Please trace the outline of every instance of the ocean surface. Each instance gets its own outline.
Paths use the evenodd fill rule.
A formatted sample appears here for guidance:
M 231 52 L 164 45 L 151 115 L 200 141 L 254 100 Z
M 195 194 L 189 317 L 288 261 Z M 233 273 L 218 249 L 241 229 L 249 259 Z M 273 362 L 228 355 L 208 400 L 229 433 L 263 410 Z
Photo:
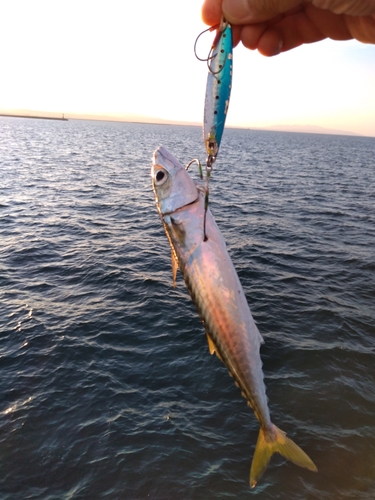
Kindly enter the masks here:
M 204 155 L 200 128 L 101 122 L 0 118 L 0 500 L 130 499 L 139 500 L 279 499 L 284 500 L 369 500 L 375 498 L 375 138 L 266 132 L 226 129 L 211 183 L 211 210 L 225 238 L 254 317 L 265 340 L 261 353 L 272 420 L 305 450 L 320 470 L 316 475 L 275 456 L 256 489 L 249 489 L 249 470 L 260 426 L 217 356 L 210 356 L 203 328 L 181 277 L 173 290 L 169 246 L 152 197 L 150 170 L 153 149 L 162 144 L 184 163 Z

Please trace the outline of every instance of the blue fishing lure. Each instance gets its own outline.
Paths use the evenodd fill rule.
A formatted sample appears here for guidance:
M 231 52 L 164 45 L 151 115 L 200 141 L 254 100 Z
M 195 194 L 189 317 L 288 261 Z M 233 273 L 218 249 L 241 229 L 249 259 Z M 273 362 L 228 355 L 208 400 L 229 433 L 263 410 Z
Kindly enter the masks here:
M 223 132 L 230 99 L 232 76 L 232 65 L 233 59 L 232 52 L 233 48 L 232 37 L 232 30 L 229 23 L 222 19 L 221 23 L 202 32 L 196 39 L 194 49 L 196 57 L 202 61 L 207 61 L 209 71 L 207 81 L 204 112 L 203 135 L 203 140 L 207 154 L 206 165 L 206 180 L 203 227 L 203 240 L 207 242 L 206 223 L 206 216 L 209 203 L 209 182 L 213 163 L 215 162 L 219 149 Z M 197 42 L 201 35 L 206 32 L 216 30 L 216 35 L 207 59 L 202 59 L 197 56 L 196 48 Z M 199 168 L 201 179 L 202 177 L 202 168 L 199 160 L 193 160 L 187 165 L 186 169 L 193 163 L 197 163 Z
M 203 138 L 207 154 L 207 166 L 211 167 L 217 156 L 219 149 L 223 132 L 228 109 L 231 90 L 233 57 L 232 52 L 233 47 L 232 42 L 232 30 L 230 24 L 223 20 L 219 27 L 207 61 L 209 70 L 207 81 L 204 112 Z

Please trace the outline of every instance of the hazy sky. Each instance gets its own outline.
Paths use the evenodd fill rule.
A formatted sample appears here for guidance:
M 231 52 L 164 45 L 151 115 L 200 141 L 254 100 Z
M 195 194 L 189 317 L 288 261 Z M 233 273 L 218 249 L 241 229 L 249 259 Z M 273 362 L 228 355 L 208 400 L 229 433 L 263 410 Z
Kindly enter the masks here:
M 132 115 L 157 117 L 169 120 L 202 122 L 207 66 L 194 57 L 193 47 L 196 36 L 205 28 L 200 17 L 201 0 L 41 0 L 0 0 L 0 28 L 0 110 L 23 109 L 68 113 Z M 241 46 L 235 49 L 233 87 L 227 124 L 235 126 L 258 127 L 277 125 L 316 125 L 375 136 L 375 46 L 352 42 L 325 41 L 299 48 L 272 58 L 266 58 Z M 201 55 L 207 54 L 214 35 L 209 34 L 201 39 L 198 48 Z

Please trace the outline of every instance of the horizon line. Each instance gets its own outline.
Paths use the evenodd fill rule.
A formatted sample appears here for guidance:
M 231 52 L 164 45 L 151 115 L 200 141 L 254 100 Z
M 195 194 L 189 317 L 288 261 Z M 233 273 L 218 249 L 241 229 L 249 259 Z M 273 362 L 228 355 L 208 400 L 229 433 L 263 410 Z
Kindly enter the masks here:
M 26 110 L 0 111 L 0 117 L 24 118 L 39 119 L 53 119 L 63 121 L 74 120 L 101 121 L 125 123 L 132 123 L 158 125 L 191 126 L 202 127 L 202 123 L 197 122 L 181 121 L 137 115 L 129 115 L 129 116 L 105 114 L 68 113 Z M 266 131 L 315 134 L 366 137 L 374 138 L 375 135 L 364 135 L 359 133 L 337 129 L 333 129 L 317 125 L 299 125 L 295 124 L 289 125 L 284 125 L 280 124 L 261 127 L 242 125 L 227 125 L 226 128 L 245 130 Z

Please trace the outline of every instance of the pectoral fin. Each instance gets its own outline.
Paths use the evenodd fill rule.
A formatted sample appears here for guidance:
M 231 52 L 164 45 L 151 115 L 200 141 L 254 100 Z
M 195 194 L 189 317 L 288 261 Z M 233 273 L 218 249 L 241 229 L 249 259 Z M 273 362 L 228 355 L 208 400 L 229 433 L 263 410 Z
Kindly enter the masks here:
M 176 278 L 177 274 L 178 266 L 177 260 L 174 254 L 173 249 L 171 252 L 172 274 L 173 274 L 173 287 L 176 288 Z

